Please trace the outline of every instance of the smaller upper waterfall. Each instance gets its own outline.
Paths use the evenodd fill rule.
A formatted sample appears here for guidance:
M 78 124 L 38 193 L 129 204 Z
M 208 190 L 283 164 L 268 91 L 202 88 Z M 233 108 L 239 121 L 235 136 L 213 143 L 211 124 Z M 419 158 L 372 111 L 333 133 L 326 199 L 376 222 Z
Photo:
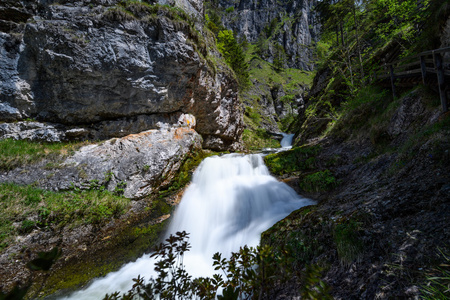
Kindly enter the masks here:
M 282 148 L 286 148 L 288 149 L 292 147 L 292 145 L 294 134 L 288 134 L 282 133 L 283 137 L 283 138 L 280 143 Z

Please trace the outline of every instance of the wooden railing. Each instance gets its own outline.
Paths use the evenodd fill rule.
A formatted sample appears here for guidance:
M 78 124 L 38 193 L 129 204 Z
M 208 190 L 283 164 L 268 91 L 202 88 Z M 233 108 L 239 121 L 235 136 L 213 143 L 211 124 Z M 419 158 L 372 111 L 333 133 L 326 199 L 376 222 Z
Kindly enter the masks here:
M 450 89 L 450 55 L 446 56 L 445 53 L 450 53 L 450 47 L 423 52 L 417 55 L 405 58 L 389 63 L 384 64 L 381 69 L 373 74 L 375 80 L 386 80 L 390 78 L 391 87 L 394 97 L 396 97 L 396 84 L 403 82 L 417 83 L 421 78 L 423 84 L 437 86 L 439 91 L 443 112 L 448 112 L 447 93 Z

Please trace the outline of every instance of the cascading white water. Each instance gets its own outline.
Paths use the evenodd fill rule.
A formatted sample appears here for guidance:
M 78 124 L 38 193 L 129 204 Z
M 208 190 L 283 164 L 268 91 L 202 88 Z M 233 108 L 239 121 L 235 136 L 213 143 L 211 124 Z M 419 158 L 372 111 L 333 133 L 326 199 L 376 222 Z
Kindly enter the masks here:
M 212 255 L 216 252 L 222 253 L 225 258 L 232 252 L 237 252 L 242 245 L 255 246 L 259 243 L 260 234 L 294 210 L 306 205 L 315 204 L 311 200 L 300 197 L 286 184 L 278 181 L 272 177 L 263 162 L 262 156 L 258 154 L 243 155 L 237 154 L 224 155 L 206 158 L 200 165 L 194 174 L 192 182 L 186 191 L 177 209 L 167 232 L 167 236 L 178 231 L 185 231 L 190 233 L 191 250 L 185 254 L 184 262 L 189 273 L 195 277 L 204 276 L 211 276 L 214 272 L 212 265 Z M 121 269 L 93 282 L 87 289 L 79 291 L 64 299 L 101 299 L 105 294 L 115 291 L 125 291 L 131 288 L 132 284 L 131 279 L 140 275 L 148 278 L 153 276 L 154 260 L 146 254 L 135 262 L 127 264 Z
M 289 149 L 292 147 L 292 143 L 294 135 L 295 134 L 288 134 L 282 133 L 283 137 L 283 138 L 280 143 L 282 148 Z

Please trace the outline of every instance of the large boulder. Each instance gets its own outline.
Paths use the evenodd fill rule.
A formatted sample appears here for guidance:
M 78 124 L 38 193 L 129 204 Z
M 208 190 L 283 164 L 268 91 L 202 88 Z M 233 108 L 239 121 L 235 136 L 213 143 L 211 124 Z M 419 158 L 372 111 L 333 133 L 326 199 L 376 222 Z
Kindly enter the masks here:
M 184 159 L 189 153 L 197 151 L 201 148 L 202 140 L 199 134 L 192 129 L 190 124 L 195 124 L 195 122 L 184 122 L 179 126 L 170 127 L 142 132 L 138 134 L 132 134 L 122 138 L 116 138 L 88 145 L 81 148 L 72 155 L 61 161 L 55 162 L 45 160 L 34 165 L 22 166 L 8 172 L 0 173 L 0 182 L 14 182 L 20 184 L 36 184 L 44 188 L 52 190 L 67 190 L 75 188 L 84 189 L 92 188 L 93 184 L 103 186 L 112 191 L 122 191 L 125 197 L 132 198 L 138 198 L 149 195 L 162 184 L 170 182 L 176 175 Z

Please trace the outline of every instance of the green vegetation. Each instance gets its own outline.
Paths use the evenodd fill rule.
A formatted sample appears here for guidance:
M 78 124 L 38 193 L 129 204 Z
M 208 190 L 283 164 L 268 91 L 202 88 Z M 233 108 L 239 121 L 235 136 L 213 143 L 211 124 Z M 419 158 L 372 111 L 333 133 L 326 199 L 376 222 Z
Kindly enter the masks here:
M 118 292 L 105 296 L 104 300 L 133 299 L 137 297 L 144 300 L 155 299 L 223 299 L 235 300 L 250 296 L 269 297 L 271 292 L 270 288 L 280 279 L 289 280 L 291 273 L 286 255 L 275 255 L 271 246 L 262 246 L 255 248 L 244 246 L 237 253 L 232 253 L 230 259 L 223 258 L 219 252 L 213 255 L 213 266 L 223 274 L 216 274 L 211 278 L 199 278 L 193 279 L 187 272 L 183 263 L 183 255 L 190 249 L 187 232 L 177 232 L 176 235 L 172 235 L 159 245 L 152 256 L 158 259 L 155 265 L 155 269 L 158 274 L 157 278 L 153 278 L 147 283 L 139 276 L 134 280 L 135 284 L 129 291 L 122 295 Z M 319 267 L 311 266 L 304 275 L 308 290 L 302 290 L 303 299 L 331 299 L 327 285 L 318 277 L 322 274 Z M 219 288 L 222 288 L 222 295 L 217 294 Z
M 232 68 L 236 75 L 238 81 L 241 88 L 244 88 L 249 85 L 248 65 L 246 61 L 242 45 L 237 42 L 235 38 L 232 30 L 223 30 L 218 32 L 217 39 L 217 47 L 224 57 L 228 65 Z
M 102 247 L 89 254 L 82 252 L 83 258 L 82 260 L 76 257 L 70 258 L 65 267 L 54 270 L 50 273 L 42 290 L 40 287 L 32 286 L 30 295 L 34 292 L 33 288 L 38 288 L 40 297 L 53 294 L 58 291 L 66 290 L 73 290 L 81 287 L 86 284 L 94 278 L 104 276 L 111 272 L 118 270 L 123 264 L 136 259 L 157 245 L 161 236 L 168 225 L 168 219 L 160 223 L 143 225 L 133 225 L 127 224 L 127 226 L 118 230 L 118 235 L 105 237 Z
M 193 24 L 193 21 L 189 15 L 180 8 L 167 5 L 155 4 L 151 4 L 141 1 L 130 0 L 126 1 L 121 1 L 115 6 L 109 9 L 104 13 L 102 17 L 111 22 L 118 21 L 118 22 L 129 21 L 138 19 L 141 20 L 147 17 L 152 16 L 163 16 L 168 18 L 172 20 L 185 21 Z
M 334 188 L 337 184 L 337 180 L 327 168 L 326 170 L 313 173 L 302 178 L 300 183 L 300 187 L 304 190 L 308 192 L 321 192 L 328 191 Z
M 66 156 L 73 154 L 75 150 L 88 143 L 89 142 L 67 143 L 40 143 L 23 140 L 4 139 L 0 141 L 0 170 L 11 170 L 15 168 L 20 167 L 39 162 L 45 158 L 54 162 L 51 162 L 56 165 Z
M 373 115 L 374 111 L 387 110 L 388 103 L 395 102 L 389 90 L 383 89 L 377 85 L 389 86 L 389 82 L 377 81 L 373 73 L 382 69 L 381 61 L 385 59 L 392 60 L 439 47 L 439 29 L 449 14 L 450 1 L 421 1 L 419 6 L 416 1 L 373 0 L 363 1 L 344 0 L 340 1 L 323 0 L 315 7 L 321 16 L 321 21 L 324 25 L 320 41 L 315 47 L 319 67 L 318 72 L 323 78 L 320 91 L 309 97 L 305 115 L 300 117 L 297 127 L 303 139 L 329 134 L 335 126 L 340 130 L 348 128 L 346 122 L 353 126 L 364 126 L 364 117 Z M 383 123 L 380 127 L 376 122 L 372 126 L 371 140 L 375 143 L 387 143 Z M 342 137 L 347 138 L 353 134 L 347 129 Z M 429 18 L 437 21 L 428 23 Z
M 256 46 L 248 44 L 246 52 L 246 60 L 249 61 L 249 73 L 250 85 L 241 94 L 241 99 L 246 108 L 244 119 L 248 130 L 254 132 L 252 136 L 262 136 L 256 131 L 268 125 L 280 128 L 284 132 L 289 132 L 291 123 L 297 118 L 297 99 L 302 98 L 303 93 L 312 83 L 313 73 L 295 69 L 278 69 L 272 64 L 265 61 L 258 55 Z M 277 115 L 272 116 L 274 121 L 268 118 L 260 118 L 266 115 L 265 106 L 275 101 L 282 102 L 284 109 L 288 111 L 287 115 L 279 119 Z M 256 149 L 261 142 L 251 146 L 249 149 Z M 248 132 L 244 138 L 249 136 Z
M 290 150 L 279 153 L 267 155 L 264 159 L 266 164 L 269 169 L 273 174 L 278 175 L 289 174 L 295 172 L 312 170 L 317 168 L 318 164 L 315 157 L 320 151 L 320 146 L 304 146 L 300 147 L 296 147 Z
M 174 179 L 164 183 L 164 185 L 160 187 L 159 192 L 159 197 L 163 198 L 174 193 L 178 191 L 190 182 L 194 169 L 199 165 L 204 158 L 217 154 L 209 151 L 200 151 L 191 153 L 185 158 L 178 172 L 174 177 Z
M 334 232 L 333 236 L 339 258 L 342 264 L 348 265 L 354 262 L 359 257 L 362 252 L 363 248 L 363 244 L 358 235 L 359 224 L 353 220 L 345 220 L 334 227 Z
M 443 262 L 429 272 L 426 279 L 427 283 L 421 287 L 422 299 L 429 300 L 445 300 L 450 298 L 450 255 L 439 248 L 439 256 L 441 257 Z
M 280 148 L 280 143 L 275 139 L 264 129 L 257 128 L 253 130 L 245 129 L 242 136 L 244 144 L 246 149 L 253 150 L 259 150 L 265 148 Z
M 22 186 L 6 183 L 0 183 L 0 189 L 1 217 L 0 224 L 0 247 L 3 248 L 7 246 L 15 236 L 29 232 L 35 228 L 42 228 L 48 226 L 76 226 L 77 224 L 98 223 L 108 220 L 112 217 L 120 215 L 128 207 L 130 200 L 122 197 L 116 196 L 104 190 L 73 191 L 67 192 L 57 192 L 47 191 L 31 186 Z M 20 221 L 20 226 L 16 225 Z
M 234 6 L 231 6 L 226 9 L 226 13 L 230 13 L 234 12 Z

